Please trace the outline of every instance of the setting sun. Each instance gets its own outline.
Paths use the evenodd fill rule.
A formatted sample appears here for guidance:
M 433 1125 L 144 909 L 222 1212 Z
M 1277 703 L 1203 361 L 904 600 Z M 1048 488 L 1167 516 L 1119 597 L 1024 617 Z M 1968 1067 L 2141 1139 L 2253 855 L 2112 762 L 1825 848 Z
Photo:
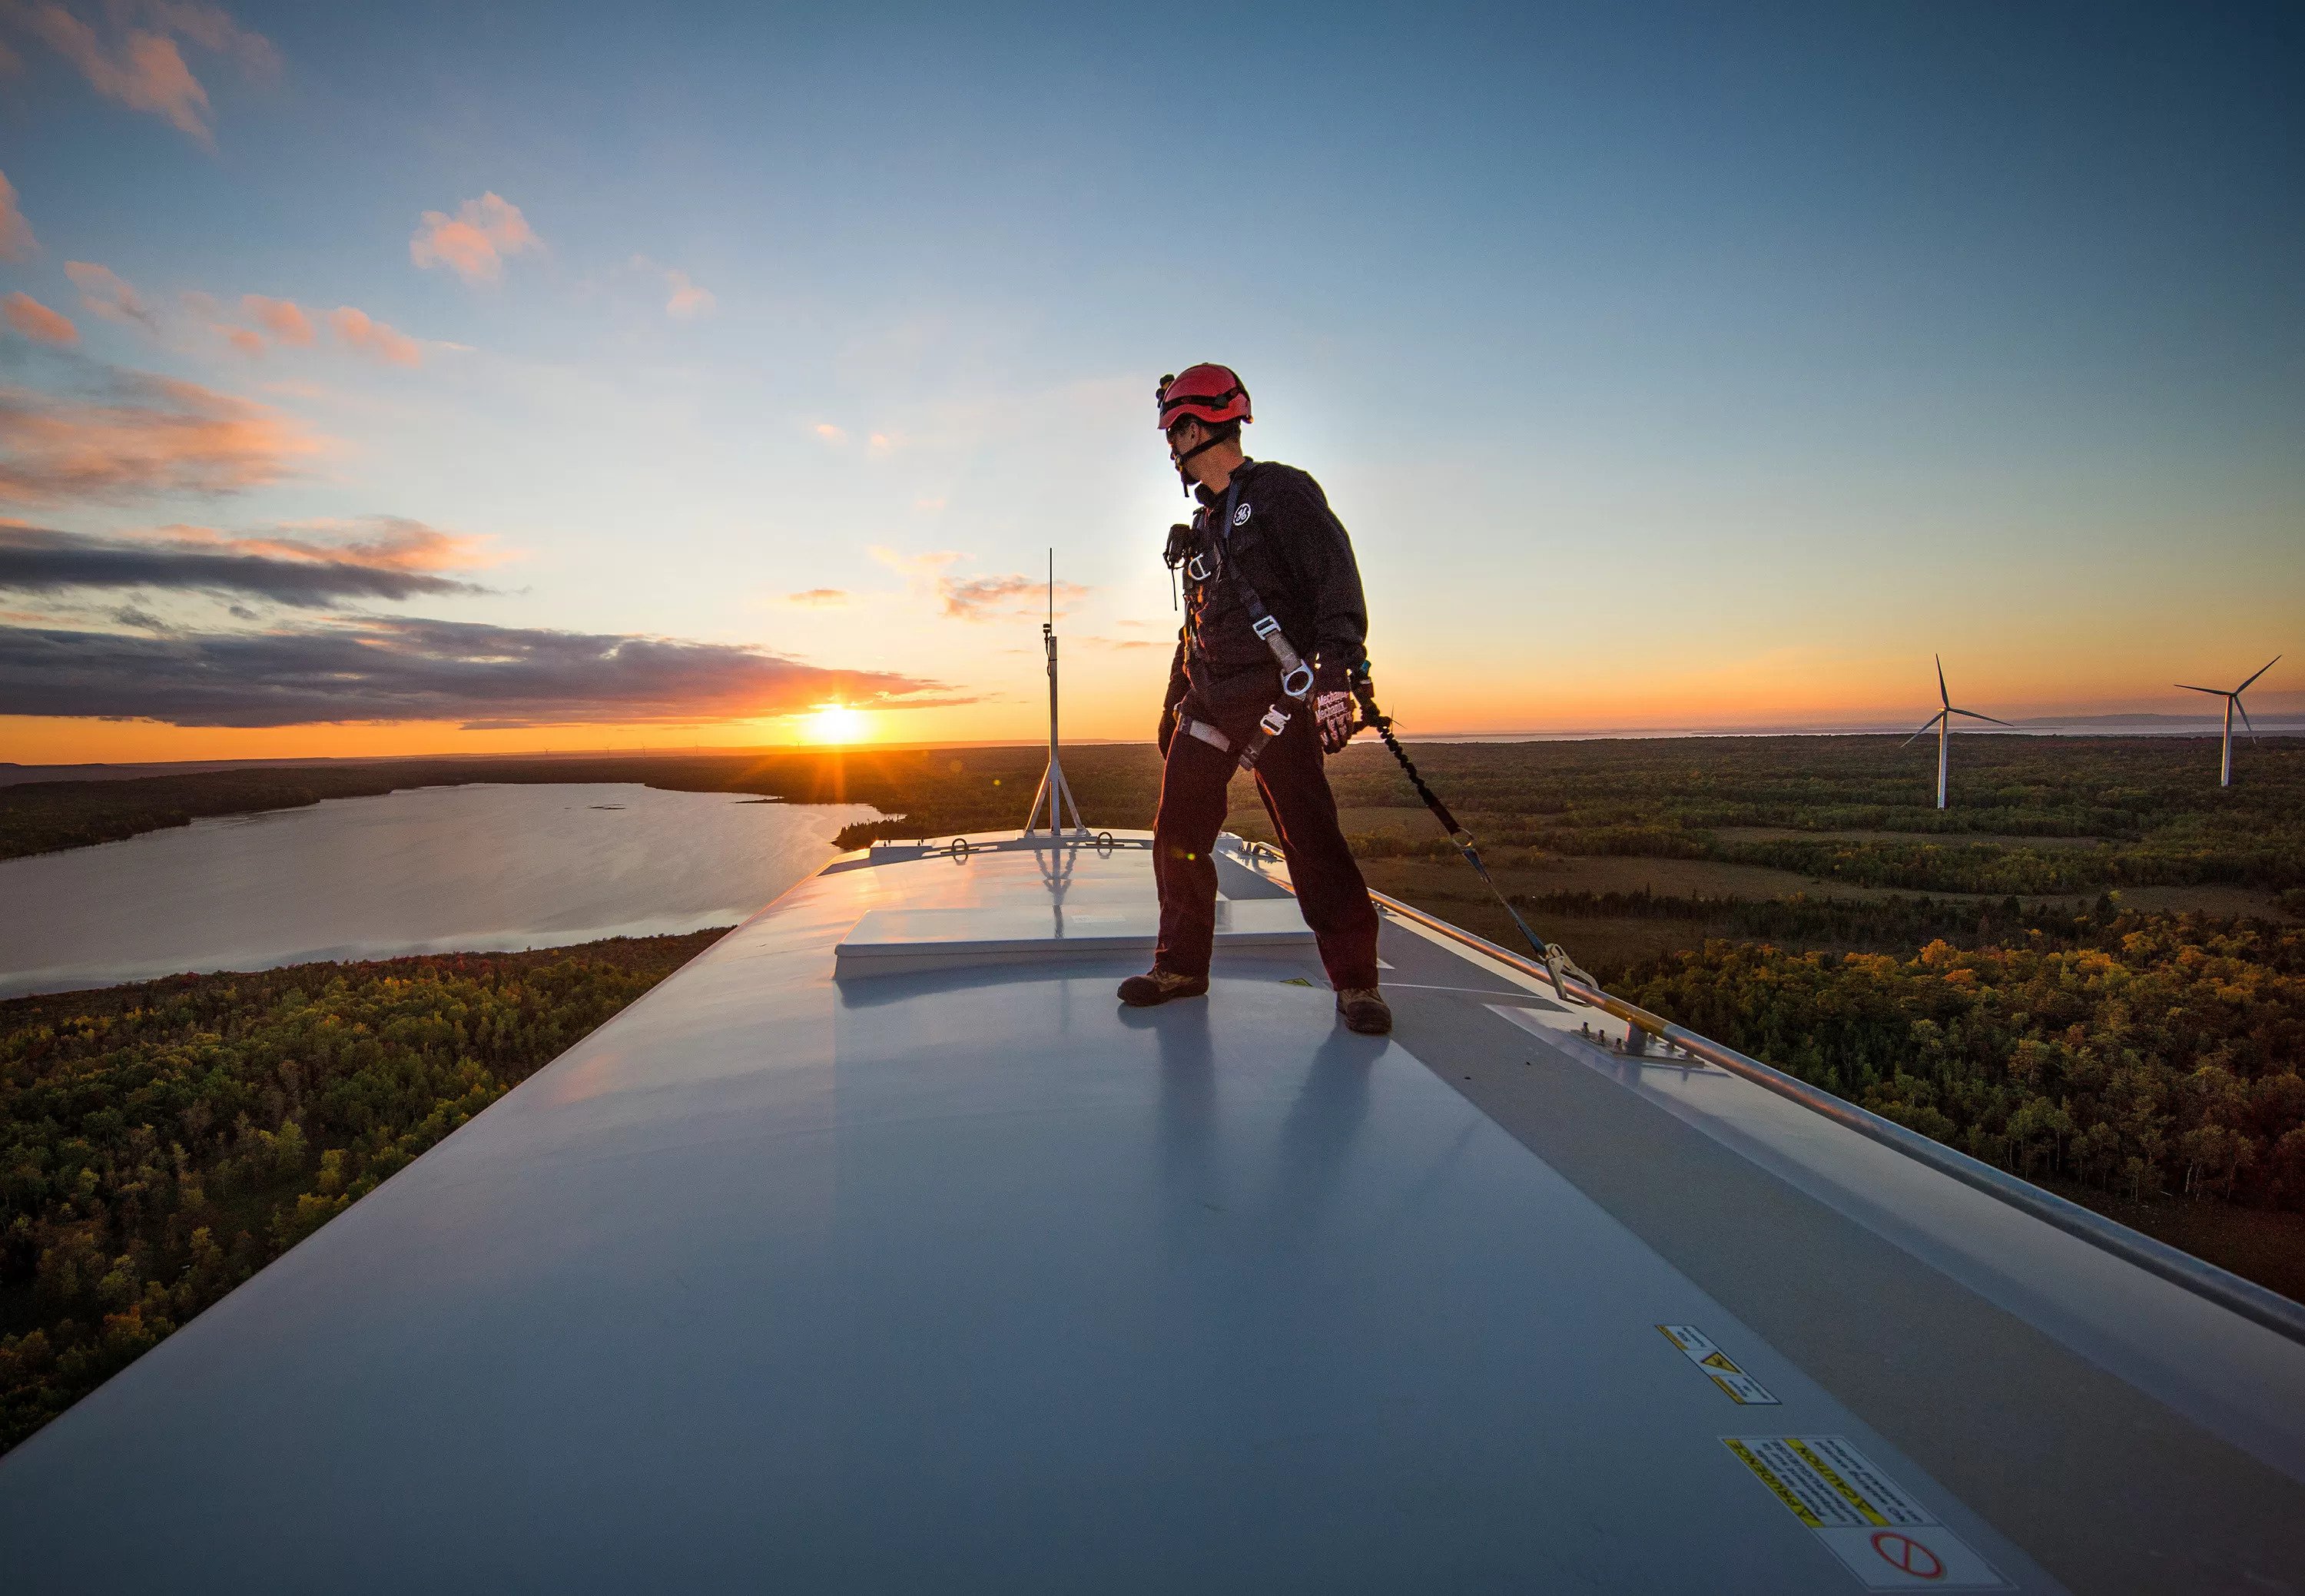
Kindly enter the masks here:
M 804 736 L 808 742 L 822 745 L 846 744 L 864 740 L 870 730 L 867 717 L 862 713 L 847 706 L 835 704 L 823 705 L 803 721 Z

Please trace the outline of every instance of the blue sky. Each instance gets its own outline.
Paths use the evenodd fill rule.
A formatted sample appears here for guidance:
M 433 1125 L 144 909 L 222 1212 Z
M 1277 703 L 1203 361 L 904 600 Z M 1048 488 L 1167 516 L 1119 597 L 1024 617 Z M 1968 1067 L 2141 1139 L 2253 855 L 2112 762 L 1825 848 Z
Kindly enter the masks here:
M 1145 735 L 1174 627 L 1158 547 L 1183 505 L 1150 418 L 1152 380 L 1196 358 L 1232 363 L 1256 396 L 1251 451 L 1313 470 L 1355 533 L 1370 589 L 1378 684 L 1425 730 L 1918 721 L 1940 650 L 1961 699 L 2002 714 L 2182 708 L 2168 681 L 2241 676 L 2305 639 L 2304 15 L 2292 7 L 1653 6 L 1421 11 L 1252 7 L 1218 23 L 1155 10 L 894 9 L 872 19 L 763 7 L 262 6 L 85 7 L 80 55 L 45 4 L 0 7 L 0 163 L 36 243 L 0 263 L 0 285 L 75 324 L 69 349 L 13 335 L 0 355 L 24 415 L 148 372 L 262 409 L 277 458 L 225 480 L 21 485 L 0 515 L 83 543 L 286 542 L 285 559 L 417 561 L 461 587 L 315 608 L 200 585 L 0 591 L 1 623 L 48 639 L 0 661 L 0 745 L 112 756 L 785 738 L 823 696 L 936 705 L 874 715 L 883 737 L 1031 735 L 1040 656 L 1020 582 L 1057 546 L 1076 730 Z M 350 725 L 310 693 L 276 725 L 154 694 L 159 721 L 90 719 L 137 709 L 135 672 L 250 669 L 248 639 L 349 635 L 428 672 L 448 644 L 413 619 L 463 625 L 455 688 L 346 699 Z M 636 687 L 602 641 L 561 706 L 532 679 L 491 709 L 485 627 L 517 632 L 532 676 L 536 634 L 667 638 L 703 650 Z M 120 76 L 136 33 L 168 42 L 207 103 L 167 102 Z M 493 272 L 422 255 L 429 212 L 501 235 Z M 67 263 L 102 266 L 137 294 L 150 324 L 89 312 Z M 268 336 L 248 294 L 299 306 L 310 344 Z M 378 542 L 377 516 L 422 525 L 446 542 Z M 106 692 L 74 697 L 60 674 L 102 657 Z M 2251 705 L 2305 707 L 2282 667 Z M 339 306 L 395 330 L 346 344 Z

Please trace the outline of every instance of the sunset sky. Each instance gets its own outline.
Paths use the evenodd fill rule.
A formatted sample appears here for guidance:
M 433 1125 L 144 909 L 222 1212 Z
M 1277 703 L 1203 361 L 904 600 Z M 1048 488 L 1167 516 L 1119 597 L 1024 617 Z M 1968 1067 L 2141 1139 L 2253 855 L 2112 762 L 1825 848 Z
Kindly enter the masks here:
M 1071 734 L 1149 738 L 1175 630 L 1161 542 L 1186 506 L 1153 424 L 1154 380 L 1197 359 L 1236 365 L 1255 398 L 1248 450 L 1312 471 L 1357 539 L 1380 696 L 1416 732 L 1918 723 L 1941 652 L 1956 702 L 2005 717 L 2213 709 L 2173 680 L 2229 685 L 2285 653 L 2250 700 L 2259 718 L 2305 712 L 2305 20 L 2295 4 L 1112 8 L 247 4 L 0 2 L 0 759 L 24 763 L 791 741 L 836 701 L 887 740 L 1036 737 L 1046 714 L 1037 625 L 1053 545 Z

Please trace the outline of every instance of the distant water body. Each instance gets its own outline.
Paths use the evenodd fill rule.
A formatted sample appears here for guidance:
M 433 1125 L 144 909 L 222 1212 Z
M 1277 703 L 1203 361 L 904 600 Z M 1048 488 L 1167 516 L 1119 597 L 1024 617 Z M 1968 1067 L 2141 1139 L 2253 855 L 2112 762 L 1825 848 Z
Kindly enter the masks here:
M 410 789 L 250 815 L 217 818 L 107 844 L 0 862 L 0 997 L 109 985 L 183 972 L 272 968 L 299 962 L 563 945 L 612 936 L 676 934 L 743 920 L 824 863 L 839 827 L 879 813 L 866 806 L 798 806 L 744 801 L 741 794 L 668 792 L 623 783 L 593 785 L 472 785 Z

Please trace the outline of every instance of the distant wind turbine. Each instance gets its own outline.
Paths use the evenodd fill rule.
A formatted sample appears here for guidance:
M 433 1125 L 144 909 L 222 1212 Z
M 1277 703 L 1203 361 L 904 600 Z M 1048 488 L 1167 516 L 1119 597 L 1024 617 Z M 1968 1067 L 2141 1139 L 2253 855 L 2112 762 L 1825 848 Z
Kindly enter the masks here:
M 1938 735 L 1936 807 L 1940 811 L 1947 808 L 1948 746 L 1951 717 L 1958 714 L 2005 726 L 2011 723 L 1979 713 L 1950 705 L 1940 657 L 1935 656 L 1940 687 L 1941 712 L 1918 729 L 1902 747 L 1907 747 L 1935 727 Z
M 2233 724 L 2234 713 L 2239 710 L 2244 725 L 2254 741 L 2254 729 L 2241 703 L 2241 694 L 2283 657 L 2278 655 L 2234 689 L 2229 691 L 2182 684 L 2173 684 L 2182 688 L 2218 696 L 2225 700 L 2224 721 L 2220 787 L 2228 789 L 2233 783 Z

